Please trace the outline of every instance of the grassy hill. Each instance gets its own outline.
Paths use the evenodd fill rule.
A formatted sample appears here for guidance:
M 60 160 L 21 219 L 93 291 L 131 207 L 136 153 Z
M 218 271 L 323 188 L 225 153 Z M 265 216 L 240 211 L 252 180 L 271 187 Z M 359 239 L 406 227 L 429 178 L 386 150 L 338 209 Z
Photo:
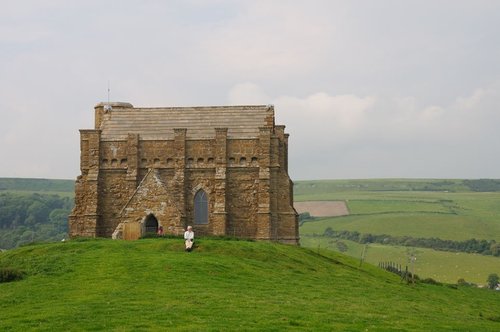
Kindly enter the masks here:
M 359 269 L 357 260 L 329 251 L 318 251 L 272 243 L 202 239 L 194 252 L 185 253 L 180 239 L 147 239 L 131 242 L 104 240 L 74 241 L 26 246 L 0 254 L 0 267 L 8 266 L 25 270 L 28 275 L 24 280 L 0 284 L 0 331 L 45 330 L 110 330 L 121 331 L 166 330 L 186 331 L 255 330 L 275 331 L 288 330 L 330 331 L 335 330 L 359 331 L 497 331 L 500 327 L 499 292 L 466 287 L 455 288 L 426 284 L 408 285 L 401 283 L 398 277 L 367 264 Z

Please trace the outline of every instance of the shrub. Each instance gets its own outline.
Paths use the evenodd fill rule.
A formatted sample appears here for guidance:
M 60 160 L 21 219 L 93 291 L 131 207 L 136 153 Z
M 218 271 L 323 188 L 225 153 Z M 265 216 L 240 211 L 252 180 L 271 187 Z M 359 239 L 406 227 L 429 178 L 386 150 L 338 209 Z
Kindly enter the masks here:
M 343 242 L 341 241 L 337 241 L 336 245 L 339 251 L 342 252 L 346 252 L 348 250 L 348 246 Z
M 7 268 L 0 268 L 0 283 L 13 281 L 20 280 L 24 278 L 25 274 L 23 271 L 16 269 L 5 267 Z
M 431 278 L 426 278 L 420 281 L 423 283 L 435 285 L 442 285 L 442 284 Z
M 461 279 L 458 279 L 457 284 L 459 286 L 472 287 L 476 287 L 476 284 L 468 282 L 463 278 L 459 278 Z
M 495 289 L 498 285 L 500 280 L 499 276 L 495 273 L 489 275 L 487 280 L 488 288 L 493 289 Z

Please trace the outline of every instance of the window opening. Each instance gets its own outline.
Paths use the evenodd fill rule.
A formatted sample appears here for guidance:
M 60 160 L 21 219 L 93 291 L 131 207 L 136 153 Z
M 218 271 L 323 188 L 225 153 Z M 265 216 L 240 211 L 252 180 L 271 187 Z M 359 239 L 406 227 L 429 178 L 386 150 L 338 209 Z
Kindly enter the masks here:
M 194 223 L 197 224 L 208 224 L 208 201 L 206 193 L 202 190 L 199 190 L 196 194 L 194 198 Z

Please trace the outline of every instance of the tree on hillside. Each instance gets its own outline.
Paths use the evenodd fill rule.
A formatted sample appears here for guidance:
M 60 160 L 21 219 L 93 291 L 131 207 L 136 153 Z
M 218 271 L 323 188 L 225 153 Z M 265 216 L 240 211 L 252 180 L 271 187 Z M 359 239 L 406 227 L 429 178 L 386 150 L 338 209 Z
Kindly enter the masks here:
M 487 280 L 488 286 L 488 288 L 493 289 L 495 289 L 499 283 L 499 276 L 495 273 L 489 275 Z
M 497 243 L 495 242 L 491 244 L 490 249 L 492 255 L 495 256 L 500 256 L 500 243 Z

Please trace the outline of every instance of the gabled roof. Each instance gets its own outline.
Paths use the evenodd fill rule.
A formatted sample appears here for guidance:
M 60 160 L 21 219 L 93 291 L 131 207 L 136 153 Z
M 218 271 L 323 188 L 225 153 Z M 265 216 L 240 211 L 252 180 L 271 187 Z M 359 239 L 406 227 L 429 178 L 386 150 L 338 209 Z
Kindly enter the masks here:
M 122 103 L 121 107 L 113 108 L 104 114 L 101 126 L 101 140 L 109 141 L 118 140 L 126 140 L 128 133 L 139 134 L 142 140 L 165 140 L 174 138 L 174 128 L 186 128 L 186 139 L 206 139 L 215 137 L 215 128 L 228 128 L 228 138 L 258 138 L 260 127 L 274 127 L 274 110 L 272 106 L 263 105 L 251 106 L 223 106 L 189 107 L 147 108 L 135 108 L 128 104 Z

